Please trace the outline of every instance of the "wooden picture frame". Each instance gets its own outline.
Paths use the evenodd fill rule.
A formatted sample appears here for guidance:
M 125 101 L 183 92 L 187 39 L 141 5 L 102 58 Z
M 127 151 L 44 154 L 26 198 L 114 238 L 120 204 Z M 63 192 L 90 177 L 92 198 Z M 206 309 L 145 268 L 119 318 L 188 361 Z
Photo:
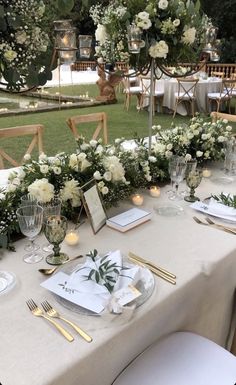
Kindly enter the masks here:
M 107 216 L 101 197 L 95 179 L 91 179 L 91 180 L 84 184 L 80 189 L 81 199 L 87 215 L 94 233 L 95 234 L 106 224 Z

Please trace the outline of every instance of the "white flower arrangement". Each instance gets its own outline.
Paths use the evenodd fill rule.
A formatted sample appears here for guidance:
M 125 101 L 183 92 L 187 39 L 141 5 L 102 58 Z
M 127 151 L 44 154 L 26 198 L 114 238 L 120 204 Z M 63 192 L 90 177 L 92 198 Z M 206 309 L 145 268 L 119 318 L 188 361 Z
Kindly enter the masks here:
M 154 126 L 153 129 L 156 133 L 158 139 L 153 148 L 154 153 L 160 156 L 161 155 L 169 158 L 173 155 L 178 155 L 185 156 L 186 160 L 196 159 L 200 163 L 209 160 L 219 160 L 223 158 L 224 154 L 224 144 L 231 136 L 232 127 L 228 125 L 228 121 L 220 119 L 215 123 L 213 123 L 204 119 L 199 115 L 191 119 L 189 125 L 172 126 L 172 128 L 166 131 L 162 131 L 159 127 Z
M 127 32 L 127 27 L 130 25 L 136 26 L 141 33 L 144 43 L 139 56 L 147 58 L 148 55 L 153 58 L 157 59 L 162 63 L 169 64 L 178 62 L 193 61 L 198 58 L 203 40 L 205 24 L 205 16 L 201 13 L 199 1 L 191 0 L 186 1 L 166 0 L 142 0 L 138 1 L 132 0 L 127 1 L 123 0 L 113 0 L 106 6 L 98 3 L 90 8 L 90 14 L 94 23 L 97 27 L 96 36 L 98 44 L 96 48 L 96 54 L 99 59 L 108 62 L 114 62 L 118 60 L 131 60 L 131 56 L 128 49 Z
M 41 154 L 37 162 L 28 157 L 27 163 L 17 172 L 11 172 L 6 189 L 0 191 L 0 247 L 11 247 L 11 234 L 17 230 L 17 224 L 15 211 L 19 204 L 20 198 L 23 194 L 29 192 L 41 202 L 46 203 L 56 196 L 61 197 L 63 214 L 69 218 L 77 217 L 81 205 L 80 194 L 80 188 L 93 177 L 95 179 L 106 207 L 117 204 L 120 200 L 128 198 L 138 188 L 148 188 L 152 183 L 168 180 L 168 160 L 174 153 L 185 157 L 186 161 L 193 159 L 197 159 L 199 163 L 210 160 L 218 160 L 224 157 L 224 144 L 231 135 L 232 128 L 226 120 L 218 120 L 215 124 L 196 115 L 189 123 L 182 126 L 173 126 L 167 130 L 163 130 L 160 125 L 153 127 L 153 133 L 157 138 L 152 144 L 150 152 L 147 144 L 142 140 L 135 140 L 136 145 L 133 150 L 126 150 L 123 137 L 116 139 L 113 145 L 101 145 L 101 140 L 93 140 L 88 143 L 82 138 L 78 139 L 78 150 L 72 154 L 60 153 L 49 159 L 45 154 Z

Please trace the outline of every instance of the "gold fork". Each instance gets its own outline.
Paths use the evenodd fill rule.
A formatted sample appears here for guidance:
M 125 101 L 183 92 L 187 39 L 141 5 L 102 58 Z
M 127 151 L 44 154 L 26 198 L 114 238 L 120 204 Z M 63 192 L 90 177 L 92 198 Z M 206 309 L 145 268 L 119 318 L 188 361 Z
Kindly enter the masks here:
M 27 300 L 26 303 L 29 309 L 32 313 L 34 315 L 40 317 L 42 317 L 47 320 L 54 325 L 61 334 L 70 342 L 74 341 L 74 337 L 56 322 L 46 315 L 43 312 L 36 304 L 33 300 L 34 299 L 29 299 L 31 300 Z
M 91 337 L 78 326 L 72 322 L 67 319 L 63 317 L 50 305 L 48 301 L 43 301 L 41 304 L 43 308 L 48 315 L 53 318 L 58 318 L 65 322 L 75 329 L 87 342 L 92 342 L 92 337 Z
M 220 228 L 225 229 L 236 234 L 236 228 L 230 227 L 217 223 L 213 221 L 208 217 L 205 217 L 205 220 L 211 225 L 213 225 Z
M 223 231 L 224 231 L 228 233 L 235 234 L 235 232 L 227 228 L 218 227 L 218 226 L 214 224 L 215 225 L 209 224 L 211 223 L 206 223 L 199 219 L 198 217 L 194 216 L 193 219 L 194 219 L 196 223 L 207 226 L 214 227 Z

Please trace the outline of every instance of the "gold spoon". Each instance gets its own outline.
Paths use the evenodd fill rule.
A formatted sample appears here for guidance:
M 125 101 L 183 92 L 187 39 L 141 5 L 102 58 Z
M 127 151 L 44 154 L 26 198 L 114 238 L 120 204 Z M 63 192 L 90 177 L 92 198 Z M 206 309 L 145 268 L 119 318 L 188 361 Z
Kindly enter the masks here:
M 56 266 L 52 268 L 46 268 L 38 269 L 39 272 L 45 275 L 50 275 L 54 273 L 61 265 L 57 265 L 59 266 Z M 83 255 L 79 255 L 75 257 L 70 259 L 64 263 L 64 264 L 72 261 L 83 257 Z

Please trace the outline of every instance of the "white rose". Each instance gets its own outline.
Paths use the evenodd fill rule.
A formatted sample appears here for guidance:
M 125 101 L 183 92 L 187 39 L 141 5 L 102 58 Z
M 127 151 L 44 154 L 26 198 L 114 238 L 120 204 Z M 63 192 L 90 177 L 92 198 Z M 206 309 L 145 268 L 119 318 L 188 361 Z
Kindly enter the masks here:
M 198 151 L 197 150 L 196 155 L 198 158 L 202 156 L 203 154 L 203 152 L 202 151 Z
M 103 195 L 106 195 L 109 191 L 107 187 L 105 186 L 104 186 L 101 191 Z
M 149 49 L 149 53 L 151 57 L 155 58 L 159 57 L 160 58 L 166 58 L 169 50 L 168 46 L 164 40 L 161 40 L 155 44 L 151 45 L 151 47 Z
M 150 157 L 148 158 L 151 163 L 155 163 L 157 161 L 156 157 L 152 156 L 148 156 Z
M 226 130 L 228 131 L 232 131 L 232 126 L 226 126 Z
M 225 141 L 225 137 L 223 136 L 219 136 L 217 140 L 218 140 L 219 143 L 223 143 Z
M 25 160 L 23 161 L 27 161 L 31 160 L 31 155 L 28 153 L 26 153 L 23 158 Z
M 86 154 L 82 152 L 79 154 L 78 153 L 78 157 L 77 155 L 79 161 L 83 161 L 86 157 Z
M 54 196 L 54 186 L 48 182 L 49 181 L 45 178 L 41 178 L 43 179 L 36 179 L 32 184 L 28 186 L 28 192 L 39 201 L 45 203 L 50 201 Z
M 43 174 L 47 174 L 49 169 L 48 165 L 44 164 L 42 165 L 40 165 L 40 172 Z
M 177 27 L 180 25 L 180 20 L 179 19 L 175 19 L 173 22 L 173 24 L 176 28 Z
M 223 119 L 223 123 L 226 124 L 228 123 L 228 120 L 227 119 Z
M 96 173 L 95 171 L 93 175 L 96 180 L 101 180 L 102 178 L 102 177 L 99 171 L 96 171 Z
M 168 6 L 168 1 L 166 0 L 160 0 L 158 3 L 158 8 L 163 10 L 167 8 Z
M 185 156 L 185 160 L 188 161 L 190 161 L 192 158 L 191 154 L 188 154 L 188 152 Z
M 103 178 L 107 181 L 111 181 L 112 177 L 112 175 L 110 171 L 108 171 L 104 173 Z
M 92 139 L 89 143 L 91 147 L 96 147 L 97 145 L 97 141 Z
M 41 153 L 39 156 L 39 161 L 46 161 L 48 158 L 46 154 L 45 153 Z
M 53 169 L 54 174 L 59 175 L 61 174 L 61 167 L 57 166 L 55 166 L 51 169 Z

